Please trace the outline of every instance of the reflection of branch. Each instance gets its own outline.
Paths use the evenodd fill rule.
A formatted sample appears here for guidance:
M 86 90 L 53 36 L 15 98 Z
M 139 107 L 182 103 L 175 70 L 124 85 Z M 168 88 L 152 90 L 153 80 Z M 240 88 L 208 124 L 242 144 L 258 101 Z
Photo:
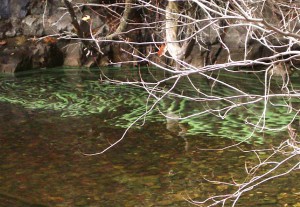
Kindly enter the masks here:
M 292 159 L 300 155 L 299 146 L 293 145 L 289 140 L 285 140 L 277 149 L 273 149 L 274 151 L 270 156 L 263 160 L 261 159 L 256 151 L 254 151 L 258 159 L 259 163 L 253 167 L 249 171 L 246 166 L 245 166 L 248 177 L 244 182 L 240 183 L 234 182 L 230 183 L 211 180 L 205 178 L 203 179 L 213 184 L 219 184 L 236 187 L 237 189 L 232 193 L 222 195 L 212 196 L 202 201 L 196 201 L 191 198 L 187 198 L 187 201 L 196 204 L 206 204 L 210 203 L 209 207 L 210 206 L 214 206 L 219 204 L 223 204 L 232 202 L 231 206 L 235 206 L 240 197 L 245 193 L 252 190 L 269 181 L 287 175 L 293 171 L 299 168 L 300 163 L 298 159 Z M 280 161 L 274 161 L 270 160 L 272 159 L 276 160 L 276 155 L 284 154 L 285 150 L 289 149 L 293 149 L 295 153 L 287 154 L 288 156 Z M 282 172 L 280 168 L 281 168 L 288 163 L 287 169 Z M 262 151 L 266 152 L 268 150 L 262 150 Z M 259 170 L 263 170 L 260 173 Z

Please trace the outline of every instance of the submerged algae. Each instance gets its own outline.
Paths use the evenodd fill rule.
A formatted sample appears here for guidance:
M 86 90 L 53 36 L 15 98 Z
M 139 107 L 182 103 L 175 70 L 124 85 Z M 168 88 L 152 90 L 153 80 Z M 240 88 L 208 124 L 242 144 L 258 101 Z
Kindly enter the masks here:
M 217 136 L 242 141 L 250 137 L 257 142 L 263 142 L 263 134 L 257 126 L 261 125 L 260 119 L 265 106 L 263 100 L 259 101 L 254 104 L 248 104 L 232 110 L 225 116 L 219 112 L 215 113 L 216 109 L 220 109 L 228 107 L 234 102 L 237 104 L 249 101 L 248 98 L 241 99 L 237 98 L 231 102 L 224 100 L 203 101 L 199 102 L 193 100 L 181 99 L 170 96 L 166 96 L 156 104 L 156 99 L 150 98 L 146 90 L 128 85 L 115 85 L 99 81 L 99 73 L 88 73 L 77 70 L 60 70 L 60 72 L 51 72 L 47 71 L 18 77 L 10 77 L 0 76 L 0 101 L 20 105 L 26 108 L 43 111 L 48 110 L 56 111 L 61 117 L 80 116 L 87 116 L 93 114 L 103 115 L 106 123 L 116 127 L 126 128 L 137 119 L 147 112 L 147 115 L 139 120 L 135 125 L 135 127 L 144 123 L 144 117 L 146 122 L 160 122 L 165 123 L 167 118 L 163 114 L 171 113 L 179 118 L 178 123 L 184 125 L 187 129 L 184 135 L 193 135 L 201 133 L 205 133 L 211 136 Z M 284 127 L 292 120 L 296 113 L 288 111 L 283 99 L 273 98 L 273 102 L 277 103 L 276 107 L 269 105 L 264 118 L 265 123 L 265 127 L 274 128 Z M 229 88 L 221 87 L 217 87 L 213 88 L 202 84 L 201 89 L 201 93 L 222 98 L 231 95 L 236 95 Z M 199 97 L 202 95 L 196 92 L 187 84 L 183 82 L 179 86 L 181 90 Z M 262 88 L 252 88 L 255 92 L 263 90 Z M 183 117 L 199 114 L 199 115 L 188 118 Z M 148 112 L 154 103 L 154 109 Z M 275 133 L 271 130 L 263 133 Z M 209 117 L 209 123 L 204 116 Z M 201 114 L 205 109 L 207 113 Z

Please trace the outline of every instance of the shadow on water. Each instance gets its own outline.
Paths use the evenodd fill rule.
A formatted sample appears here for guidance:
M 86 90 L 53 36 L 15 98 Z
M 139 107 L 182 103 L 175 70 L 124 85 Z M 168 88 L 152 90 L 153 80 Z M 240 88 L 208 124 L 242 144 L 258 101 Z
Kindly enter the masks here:
M 231 193 L 233 188 L 224 184 L 217 185 L 210 183 L 206 179 L 223 181 L 224 182 L 241 181 L 246 177 L 245 164 L 257 163 L 256 154 L 244 153 L 234 147 L 228 150 L 204 151 L 200 149 L 213 149 L 231 145 L 237 137 L 246 136 L 247 130 L 237 128 L 244 117 L 239 117 L 238 112 L 234 113 L 225 124 L 213 116 L 202 116 L 193 120 L 184 120 L 180 123 L 167 120 L 156 111 L 150 114 L 143 126 L 136 126 L 129 130 L 124 141 L 102 155 L 96 156 L 84 156 L 81 152 L 88 153 L 99 152 L 121 137 L 127 124 L 143 112 L 146 94 L 143 90 L 107 84 L 99 84 L 98 75 L 74 72 L 40 73 L 18 77 L 1 77 L 0 114 L 0 184 L 0 206 L 107 206 L 193 206 L 184 199 L 189 197 L 196 200 L 204 199 L 211 195 Z M 298 183 L 299 173 L 292 173 L 288 176 L 274 180 L 242 196 L 237 206 L 295 206 L 300 203 L 299 195 L 300 191 Z M 275 134 L 257 134 L 257 137 L 265 137 L 240 145 L 243 149 L 248 150 L 268 147 L 276 143 L 276 137 L 288 136 L 286 131 Z M 159 107 L 167 113 L 172 109 L 170 116 L 175 116 L 185 108 L 189 111 L 194 110 L 192 103 L 175 101 L 167 98 Z M 177 133 L 186 129 L 185 136 Z M 110 76 L 117 76 L 113 72 Z M 275 124 L 271 119 L 270 124 Z

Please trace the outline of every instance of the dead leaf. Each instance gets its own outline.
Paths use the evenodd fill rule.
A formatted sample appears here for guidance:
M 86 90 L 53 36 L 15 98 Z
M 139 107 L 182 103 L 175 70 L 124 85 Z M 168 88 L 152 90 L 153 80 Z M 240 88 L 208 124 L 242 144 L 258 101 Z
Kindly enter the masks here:
M 0 41 L 0 46 L 6 45 L 7 43 L 7 42 L 3 40 L 4 41 Z
M 157 53 L 159 57 L 163 56 L 165 54 L 167 47 L 166 49 L 166 44 L 164 44 L 159 47 L 159 51 Z
M 52 37 L 46 37 L 42 40 L 46 43 L 51 43 L 49 44 L 53 43 L 56 43 L 57 41 L 57 39 Z

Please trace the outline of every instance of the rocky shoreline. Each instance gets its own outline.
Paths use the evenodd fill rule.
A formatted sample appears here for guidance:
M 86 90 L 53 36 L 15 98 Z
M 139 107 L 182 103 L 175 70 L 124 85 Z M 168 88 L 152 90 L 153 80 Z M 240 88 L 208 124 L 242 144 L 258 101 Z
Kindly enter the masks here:
M 40 1 L 38 0 L 0 0 L 0 72 L 8 73 L 12 73 L 26 70 L 42 68 L 50 68 L 60 66 L 91 66 L 93 63 L 85 57 L 82 51 L 83 47 L 81 41 L 71 39 L 75 37 L 73 25 L 71 23 L 71 19 L 62 2 L 57 0 Z M 104 25 L 100 18 L 93 18 L 93 24 Z M 77 9 L 79 19 L 84 13 L 84 9 Z M 70 33 L 70 37 L 65 36 Z M 65 35 L 62 37 L 62 33 Z
M 5 73 L 13 73 L 25 70 L 63 66 L 85 67 L 100 66 L 134 66 L 155 63 L 166 65 L 172 64 L 163 57 L 157 55 L 158 45 L 165 40 L 161 31 L 157 32 L 155 41 L 159 44 L 151 43 L 151 37 L 153 30 L 148 30 L 144 28 L 135 28 L 136 23 L 143 24 L 143 17 L 139 9 L 133 12 L 130 17 L 131 25 L 128 25 L 127 31 L 132 31 L 118 36 L 118 41 L 103 41 L 97 55 L 90 55 L 90 51 L 86 50 L 85 44 L 87 40 L 79 40 L 78 33 L 74 27 L 73 21 L 64 2 L 60 0 L 0 0 L 0 72 Z M 241 27 L 229 27 L 226 31 L 222 41 L 230 50 L 230 57 L 231 61 L 243 61 L 245 57 L 243 55 L 246 46 L 248 52 L 247 59 L 251 60 L 262 57 L 267 57 L 275 53 L 257 41 L 248 40 L 246 36 L 247 34 L 247 28 Z M 101 37 L 105 37 L 115 31 L 123 18 L 120 14 L 125 13 L 124 7 L 116 10 L 119 14 L 119 18 L 112 18 L 107 14 L 106 7 L 102 6 L 87 6 L 86 1 L 82 0 L 73 0 L 74 10 L 76 18 L 80 20 L 84 15 L 88 14 L 92 20 L 92 27 L 97 34 L 101 33 Z M 213 44 L 214 40 L 219 38 L 209 26 L 205 31 L 206 36 L 203 37 L 203 42 L 211 42 L 206 46 L 210 49 L 200 50 L 203 46 L 191 48 L 184 60 L 187 63 L 199 68 L 207 64 L 224 63 L 229 61 L 228 51 L 222 49 L 222 44 Z M 267 20 L 273 21 L 272 11 L 266 10 L 263 12 Z M 100 1 L 92 0 L 87 3 L 94 3 L 100 5 Z M 278 44 L 281 44 L 284 38 L 278 37 Z M 293 60 L 293 65 L 299 65 L 299 60 Z M 143 54 L 145 58 L 136 59 L 139 54 Z M 164 20 L 164 15 L 160 14 L 159 20 Z M 127 44 L 128 41 L 142 44 Z M 149 18 L 153 18 L 150 16 L 159 14 L 148 14 Z M 210 63 L 207 63 L 207 59 L 210 59 Z M 162 0 L 161 4 L 167 3 Z M 107 0 L 106 2 L 115 2 Z M 287 48 L 280 48 L 284 50 Z

